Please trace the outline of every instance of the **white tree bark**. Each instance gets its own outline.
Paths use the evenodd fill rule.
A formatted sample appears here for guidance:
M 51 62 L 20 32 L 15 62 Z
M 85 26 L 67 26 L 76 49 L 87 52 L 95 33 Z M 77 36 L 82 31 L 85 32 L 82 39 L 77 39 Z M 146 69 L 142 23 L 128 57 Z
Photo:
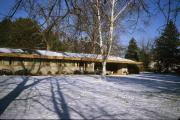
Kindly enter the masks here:
M 102 70 L 102 75 L 106 75 L 106 64 L 111 51 L 113 39 L 113 35 L 114 25 L 115 20 L 119 17 L 119 15 L 123 14 L 122 13 L 133 0 L 128 1 L 126 5 L 118 12 L 117 12 L 116 16 L 114 13 L 115 7 L 115 2 L 119 2 L 115 0 L 111 0 L 111 6 L 112 4 L 111 10 L 110 21 L 109 36 L 108 40 L 107 51 L 106 55 L 103 56 L 103 60 L 102 65 L 103 69 L 102 67 L 103 72 Z
M 96 1 L 97 5 L 97 10 L 98 22 L 98 26 L 99 40 L 99 45 L 102 58 L 103 59 L 104 59 L 104 55 L 103 57 L 104 53 L 103 44 L 102 33 L 101 20 L 100 11 L 99 0 Z M 104 60 L 102 63 L 103 68 L 102 66 L 102 75 L 105 75 L 106 73 L 106 63 Z
M 99 40 L 99 45 L 101 53 L 102 56 L 103 54 L 103 42 L 102 37 L 102 33 L 101 29 L 102 31 L 101 24 L 101 18 L 100 13 L 99 0 L 95 1 L 97 2 L 97 10 L 98 22 L 98 26 Z
M 113 36 L 113 32 L 114 26 L 113 27 L 114 21 L 114 8 L 115 0 L 112 0 L 111 3 L 112 5 L 111 10 L 110 23 L 109 36 L 107 51 L 106 55 L 104 55 L 103 59 L 102 68 L 103 66 L 102 75 L 106 75 L 106 63 L 108 59 L 108 57 L 110 53 L 112 45 Z
M 113 39 L 113 37 L 114 23 L 116 19 L 117 19 L 120 14 L 122 14 L 122 13 L 133 0 L 129 0 L 119 12 L 117 12 L 116 16 L 114 13 L 115 7 L 115 3 L 119 1 L 115 0 L 110 0 L 111 4 L 111 8 L 110 21 L 109 31 L 108 38 L 107 50 L 106 52 L 104 48 L 106 47 L 103 47 L 102 31 L 101 20 L 101 16 L 102 16 L 100 12 L 100 5 L 99 0 L 96 0 L 97 15 L 98 17 L 98 28 L 99 40 L 99 44 L 102 57 L 102 75 L 106 75 L 106 64 L 111 51 Z M 93 0 L 90 1 L 93 2 Z

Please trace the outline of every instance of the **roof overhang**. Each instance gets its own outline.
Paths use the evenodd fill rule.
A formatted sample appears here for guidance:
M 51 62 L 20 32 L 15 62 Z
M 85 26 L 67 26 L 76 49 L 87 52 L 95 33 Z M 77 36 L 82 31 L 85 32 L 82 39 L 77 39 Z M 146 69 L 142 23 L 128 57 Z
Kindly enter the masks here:
M 69 57 L 65 56 L 67 57 L 61 56 L 48 56 L 44 55 L 30 54 L 14 53 L 0 53 L 0 57 L 3 58 L 1 57 L 12 58 L 16 58 L 31 59 L 41 59 L 56 60 L 62 60 L 73 61 L 77 61 L 92 62 L 102 62 L 102 59 L 97 58 L 93 58 L 79 57 Z M 107 60 L 108 63 L 116 63 L 123 64 L 121 63 L 126 64 L 137 64 L 139 65 L 143 63 L 141 62 L 132 61 L 130 60 L 131 61 L 123 60 L 125 61 L 121 60 L 122 61 L 114 60 Z

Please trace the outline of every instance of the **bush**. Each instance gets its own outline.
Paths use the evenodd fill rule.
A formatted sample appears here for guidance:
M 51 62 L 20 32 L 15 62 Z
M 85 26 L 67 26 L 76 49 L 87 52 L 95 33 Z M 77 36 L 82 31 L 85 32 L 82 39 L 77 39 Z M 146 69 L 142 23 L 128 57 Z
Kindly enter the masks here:
M 55 74 L 56 75 L 60 74 L 58 70 Z
M 40 71 L 34 75 L 40 75 L 40 76 L 44 74 Z
M 96 70 L 95 73 L 97 75 L 101 75 L 102 74 L 102 70 Z
M 140 71 L 138 66 L 136 65 L 129 64 L 127 67 L 128 67 L 128 70 L 129 74 L 139 74 Z
M 47 75 L 52 75 L 52 72 L 50 71 L 48 71 Z
M 74 73 L 75 74 L 81 74 L 83 73 L 79 70 L 75 70 Z
M 84 71 L 84 74 L 95 74 L 95 72 L 91 71 Z
M 175 68 L 174 70 L 176 74 L 180 75 L 180 66 L 177 66 L 176 70 Z
M 19 70 L 15 72 L 15 75 L 31 75 L 30 71 L 27 69 L 22 69 L 24 70 Z
M 7 69 L 3 69 L 1 70 L 0 71 L 0 75 L 12 75 L 13 73 L 11 70 Z

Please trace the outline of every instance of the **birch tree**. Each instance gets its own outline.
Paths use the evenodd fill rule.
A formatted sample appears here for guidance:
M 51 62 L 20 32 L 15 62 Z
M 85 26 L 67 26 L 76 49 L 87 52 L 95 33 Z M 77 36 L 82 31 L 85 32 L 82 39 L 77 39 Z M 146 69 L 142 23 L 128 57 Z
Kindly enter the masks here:
M 148 12 L 147 8 L 146 10 L 146 5 L 143 0 L 121 0 L 123 1 L 115 0 L 107 0 L 101 1 L 103 0 L 97 0 L 95 1 L 91 0 L 91 2 L 95 2 L 96 3 L 95 6 L 97 11 L 98 21 L 98 32 L 99 44 L 102 57 L 102 75 L 106 75 L 106 64 L 109 56 L 111 52 L 112 46 L 113 41 L 114 37 L 115 24 L 121 19 L 119 18 L 123 18 L 123 15 L 126 16 L 125 13 L 126 15 L 127 10 L 134 10 L 134 8 L 138 11 L 142 9 L 143 9 Z M 103 29 L 104 25 L 104 18 L 108 17 L 107 24 L 107 37 L 104 37 Z M 134 14 L 136 14 L 135 12 Z
M 133 0 L 128 1 L 124 6 L 125 7 L 121 7 L 123 8 L 115 14 L 114 12 L 116 4 L 119 1 L 115 0 L 109 0 L 108 2 L 112 3 L 111 4 L 110 11 L 111 11 L 110 15 L 109 26 L 108 38 L 107 42 L 107 46 L 106 48 L 104 44 L 103 46 L 102 28 L 102 23 L 101 19 L 104 13 L 101 13 L 100 11 L 101 7 L 100 4 L 100 0 L 96 0 L 96 5 L 95 5 L 97 10 L 98 22 L 98 28 L 99 40 L 99 44 L 102 57 L 102 75 L 105 75 L 106 73 L 106 64 L 111 51 L 113 39 L 113 36 L 114 24 L 117 19 L 128 6 L 132 1 Z M 94 2 L 92 0 L 90 1 Z M 105 0 L 104 2 L 106 2 Z

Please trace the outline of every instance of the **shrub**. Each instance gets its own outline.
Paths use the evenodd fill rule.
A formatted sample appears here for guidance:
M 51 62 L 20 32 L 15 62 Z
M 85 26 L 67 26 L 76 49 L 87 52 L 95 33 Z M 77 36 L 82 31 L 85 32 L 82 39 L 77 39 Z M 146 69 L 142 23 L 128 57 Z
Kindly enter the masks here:
M 101 75 L 102 71 L 103 70 L 96 70 L 95 73 L 97 75 Z
M 15 75 L 31 75 L 31 72 L 27 69 L 22 69 L 24 70 L 19 70 L 15 72 Z
M 43 75 L 43 74 L 40 70 L 37 74 L 36 72 L 36 75 Z
M 84 71 L 84 74 L 95 74 L 95 72 L 91 71 Z
M 7 69 L 3 69 L 1 70 L 0 71 L 0 75 L 12 75 L 13 73 L 11 70 Z
M 174 70 L 176 74 L 180 75 L 180 66 L 177 66 L 175 70 L 174 68 Z
M 74 73 L 75 74 L 81 74 L 83 73 L 79 70 L 75 70 Z
M 128 67 L 128 70 L 129 74 L 139 74 L 140 71 L 138 66 L 136 65 L 129 64 L 127 67 Z
M 52 72 L 50 71 L 49 70 L 47 74 L 49 75 L 52 75 Z
M 55 74 L 56 75 L 60 74 L 58 70 Z

